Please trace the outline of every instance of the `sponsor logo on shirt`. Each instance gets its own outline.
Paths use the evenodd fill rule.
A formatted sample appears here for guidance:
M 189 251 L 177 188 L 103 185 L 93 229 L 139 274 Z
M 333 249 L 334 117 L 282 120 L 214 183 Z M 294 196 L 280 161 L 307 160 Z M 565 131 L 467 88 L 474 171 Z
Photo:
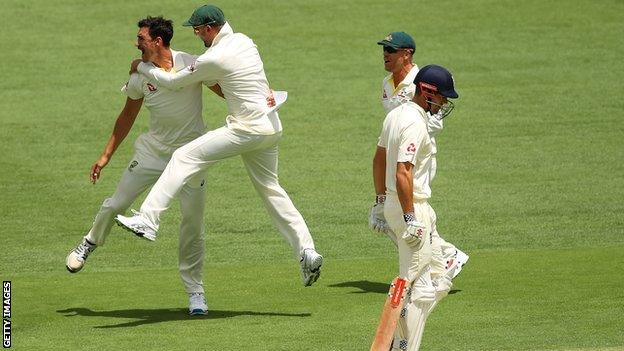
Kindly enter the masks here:
M 410 153 L 414 153 L 416 151 L 416 147 L 414 143 L 410 143 L 410 144 L 407 148 L 407 152 Z
M 153 92 L 157 91 L 157 88 L 153 85 L 151 83 L 147 83 L 147 87 L 150 92 Z

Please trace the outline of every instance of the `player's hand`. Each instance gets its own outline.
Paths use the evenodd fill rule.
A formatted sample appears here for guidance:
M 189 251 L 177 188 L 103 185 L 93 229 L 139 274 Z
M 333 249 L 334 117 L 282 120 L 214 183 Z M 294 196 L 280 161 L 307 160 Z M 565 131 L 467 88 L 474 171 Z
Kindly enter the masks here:
M 140 59 L 136 59 L 131 62 L 131 64 L 129 74 L 137 73 L 138 71 L 138 65 L 143 61 Z
M 403 232 L 402 237 L 410 247 L 414 248 L 418 250 L 422 247 L 423 243 L 423 239 L 427 230 L 424 224 L 414 219 L 410 219 L 412 220 L 407 221 L 407 229 Z
M 94 184 L 95 184 L 101 175 L 101 173 L 102 169 L 106 166 L 110 159 L 106 156 L 102 156 L 92 165 L 90 173 L 90 181 Z
M 276 106 L 276 102 L 273 94 L 273 90 L 271 90 L 269 95 L 266 99 L 267 103 L 267 106 L 270 108 L 272 108 Z
M 370 229 L 378 233 L 385 233 L 390 229 L 384 216 L 384 203 L 376 203 L 369 209 L 369 225 Z

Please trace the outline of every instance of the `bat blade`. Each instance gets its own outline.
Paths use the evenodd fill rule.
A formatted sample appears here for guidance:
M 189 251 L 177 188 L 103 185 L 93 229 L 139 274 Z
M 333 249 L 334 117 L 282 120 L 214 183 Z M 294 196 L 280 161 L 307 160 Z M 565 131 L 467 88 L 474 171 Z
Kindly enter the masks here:
M 394 336 L 394 333 L 399 320 L 407 281 L 398 276 L 393 282 L 390 288 L 389 295 L 385 302 L 380 319 L 370 351 L 388 351 Z

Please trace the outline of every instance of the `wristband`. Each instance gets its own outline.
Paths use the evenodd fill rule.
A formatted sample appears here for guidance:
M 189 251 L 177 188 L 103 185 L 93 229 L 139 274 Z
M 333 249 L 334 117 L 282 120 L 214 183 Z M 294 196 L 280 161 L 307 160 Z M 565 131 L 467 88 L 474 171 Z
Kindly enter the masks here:
M 412 221 L 415 221 L 415 216 L 413 212 L 408 212 L 410 213 L 404 213 L 403 216 L 405 222 L 408 223 Z
M 383 204 L 385 202 L 386 196 L 385 194 L 378 194 L 376 195 L 375 204 Z

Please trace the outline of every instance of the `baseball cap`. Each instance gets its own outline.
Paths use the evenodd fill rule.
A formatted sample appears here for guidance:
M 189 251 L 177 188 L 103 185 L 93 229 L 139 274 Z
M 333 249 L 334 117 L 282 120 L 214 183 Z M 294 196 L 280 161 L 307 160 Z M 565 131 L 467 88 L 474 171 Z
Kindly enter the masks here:
M 408 34 L 404 32 L 392 32 L 382 40 L 376 43 L 379 45 L 382 45 L 391 47 L 395 49 L 411 49 L 415 51 L 416 46 L 414 41 L 412 37 Z
M 452 75 L 446 68 L 436 65 L 427 65 L 419 70 L 415 78 L 414 83 L 417 87 L 422 82 L 435 86 L 440 94 L 448 98 L 458 98 L 459 96 L 454 87 L 454 81 Z
M 213 25 L 221 25 L 225 23 L 225 17 L 221 9 L 213 5 L 203 5 L 195 10 L 189 19 L 182 24 L 184 26 L 190 26 Z

